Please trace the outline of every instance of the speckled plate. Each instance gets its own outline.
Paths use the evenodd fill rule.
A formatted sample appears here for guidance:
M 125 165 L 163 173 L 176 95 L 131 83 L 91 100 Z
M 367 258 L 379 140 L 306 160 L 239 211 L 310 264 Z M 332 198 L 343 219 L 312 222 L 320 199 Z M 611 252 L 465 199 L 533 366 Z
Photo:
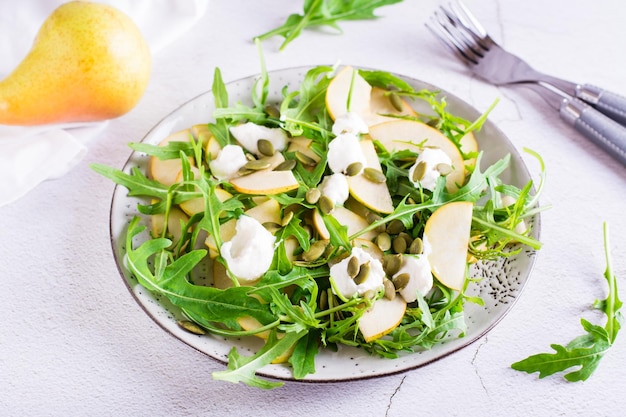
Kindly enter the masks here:
M 324 350 L 316 357 L 316 372 L 306 377 L 303 382 L 334 382 L 377 377 L 415 369 L 453 353 L 477 340 L 491 330 L 513 306 L 529 277 L 534 264 L 535 252 L 529 249 L 525 249 L 518 254 L 505 260 L 474 265 L 471 271 L 473 277 L 483 277 L 479 284 L 471 286 L 471 295 L 479 295 L 484 301 L 484 307 L 469 302 L 465 308 L 468 328 L 465 337 L 448 339 L 427 351 L 401 354 L 396 360 L 373 357 L 364 351 L 343 346 L 336 352 Z M 127 189 L 118 185 L 114 191 L 111 207 L 110 228 L 113 252 L 122 277 L 135 299 L 150 317 L 170 334 L 192 347 L 225 364 L 229 352 L 234 345 L 243 354 L 251 353 L 260 348 L 262 342 L 254 337 L 234 339 L 211 335 L 198 336 L 182 330 L 176 323 L 183 315 L 166 300 L 150 293 L 137 283 L 124 264 L 125 234 L 129 222 L 137 213 L 136 207 L 138 200 L 127 196 Z M 502 132 L 490 121 L 476 135 L 479 146 L 485 153 L 482 163 L 486 166 L 511 153 L 511 167 L 503 176 L 504 181 L 522 188 L 531 178 L 528 171 L 516 149 Z M 212 92 L 206 92 L 192 99 L 171 113 L 155 126 L 143 139 L 144 143 L 157 144 L 169 134 L 210 120 L 214 108 Z M 280 101 L 282 87 L 288 85 L 291 90 L 297 88 L 309 67 L 301 67 L 270 72 L 270 100 Z M 452 113 L 473 120 L 481 114 L 467 103 L 435 86 L 418 80 L 399 76 L 418 90 L 423 88 L 442 92 L 449 104 L 448 108 Z M 256 77 L 250 77 L 227 84 L 230 103 L 250 101 L 250 91 Z M 290 369 L 284 365 L 268 365 L 260 371 L 259 375 L 282 380 L 293 380 Z M 133 152 L 123 169 L 128 172 L 133 166 L 146 170 L 148 159 L 144 154 Z M 538 238 L 540 221 L 537 217 L 532 219 L 533 227 L 532 237 Z

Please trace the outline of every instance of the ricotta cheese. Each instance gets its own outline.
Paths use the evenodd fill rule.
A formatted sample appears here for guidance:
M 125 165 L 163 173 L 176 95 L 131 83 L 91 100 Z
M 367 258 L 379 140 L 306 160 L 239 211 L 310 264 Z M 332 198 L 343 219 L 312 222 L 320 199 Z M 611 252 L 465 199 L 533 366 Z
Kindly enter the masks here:
M 250 122 L 249 122 L 229 128 L 231 133 L 239 143 L 243 147 L 250 152 L 258 156 L 262 156 L 258 149 L 257 144 L 260 139 L 265 139 L 271 142 L 276 151 L 281 151 L 285 149 L 287 145 L 288 139 L 287 133 L 282 128 L 271 128 Z
M 374 258 L 361 248 L 356 247 L 351 250 L 351 256 L 331 266 L 330 271 L 330 277 L 333 293 L 345 299 L 349 299 L 356 295 L 362 296 L 380 291 L 384 288 L 383 279 L 385 275 L 381 262 Z M 354 280 L 348 273 L 348 264 L 352 257 L 357 257 L 360 266 L 369 262 L 370 272 L 364 282 L 357 284 Z
M 358 136 L 356 134 L 348 133 L 342 133 L 333 139 L 329 144 L 327 157 L 328 165 L 333 172 L 334 173 L 346 173 L 346 170 L 349 165 L 355 162 L 359 162 L 365 166 L 366 166 L 366 160 L 360 145 Z
M 221 255 L 225 260 L 229 270 L 238 280 L 240 284 L 245 285 L 250 284 L 257 280 L 270 268 L 273 258 L 275 247 L 275 237 L 256 220 L 249 216 L 243 215 L 236 221 L 236 230 L 235 234 L 230 241 L 223 243 L 220 250 Z
M 440 149 L 428 148 L 423 148 L 423 149 L 416 160 L 415 164 L 409 169 L 408 177 L 415 187 L 421 186 L 422 188 L 433 191 L 437 182 L 437 180 L 441 175 L 440 171 L 436 168 L 439 164 L 443 164 L 451 166 L 452 162 L 448 155 Z M 424 174 L 421 180 L 413 181 L 414 173 L 416 168 L 421 162 L 425 162 L 426 168 Z
M 236 176 L 240 168 L 244 166 L 248 161 L 246 158 L 242 148 L 237 145 L 227 145 L 222 149 L 221 149 L 216 158 L 208 163 L 212 174 L 217 178 L 221 180 L 227 180 Z
M 334 122 L 332 129 L 333 134 L 337 136 L 343 133 L 348 133 L 356 135 L 361 134 L 368 134 L 368 127 L 364 120 L 355 112 L 347 112 L 338 117 Z
M 431 270 L 431 266 L 429 261 L 427 255 L 423 254 L 419 255 L 411 255 L 405 254 L 403 257 L 403 261 L 402 265 L 394 277 L 404 273 L 408 273 L 410 277 L 408 284 L 401 290 L 398 292 L 407 303 L 414 302 L 417 298 L 417 292 L 424 296 L 432 289 L 433 283 L 433 276 Z
M 334 173 L 336 174 L 329 175 L 324 178 L 319 187 L 321 194 L 329 198 L 336 205 L 343 205 L 349 196 L 349 185 L 346 176 L 340 173 Z

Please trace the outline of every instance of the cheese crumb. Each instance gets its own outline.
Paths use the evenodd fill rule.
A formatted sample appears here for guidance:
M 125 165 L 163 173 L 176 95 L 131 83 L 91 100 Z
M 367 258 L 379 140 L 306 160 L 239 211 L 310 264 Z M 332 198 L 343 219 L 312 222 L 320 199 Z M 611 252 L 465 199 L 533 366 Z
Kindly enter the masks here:
M 385 275 L 381 262 L 374 258 L 361 248 L 356 247 L 351 250 L 351 255 L 336 264 L 332 265 L 330 269 L 330 277 L 333 293 L 346 299 L 351 298 L 356 295 L 362 296 L 380 291 L 384 288 L 383 279 Z M 364 282 L 357 284 L 350 276 L 347 270 L 351 257 L 356 257 L 360 266 L 369 262 L 370 271 Z
M 364 166 L 366 166 L 366 160 L 360 145 L 359 138 L 355 134 L 349 133 L 342 133 L 332 140 L 329 144 L 327 157 L 328 165 L 333 172 L 334 173 L 345 173 L 348 166 L 355 162 L 359 162 Z
M 452 162 L 448 155 L 440 149 L 430 148 L 423 148 L 414 165 L 409 170 L 408 177 L 415 187 L 421 186 L 422 188 L 433 191 L 436 185 L 437 179 L 441 176 L 441 172 L 438 169 L 438 165 L 441 164 L 452 166 Z M 417 181 L 413 181 L 414 174 L 415 170 L 422 161 L 426 166 L 423 177 Z
M 248 161 L 246 158 L 242 148 L 237 145 L 226 145 L 218 154 L 217 158 L 209 162 L 209 166 L 212 173 L 215 177 L 221 180 L 227 180 L 236 176 L 240 168 L 244 166 Z
M 231 133 L 239 143 L 243 147 L 250 152 L 258 156 L 262 156 L 257 146 L 259 139 L 265 139 L 271 142 L 276 151 L 281 151 L 285 149 L 287 145 L 288 139 L 287 133 L 282 128 L 271 128 L 250 122 L 249 122 L 229 128 Z
M 325 176 L 319 187 L 321 194 L 329 198 L 336 205 L 343 205 L 349 196 L 349 185 L 346 176 L 340 173 L 336 173 L 331 175 Z

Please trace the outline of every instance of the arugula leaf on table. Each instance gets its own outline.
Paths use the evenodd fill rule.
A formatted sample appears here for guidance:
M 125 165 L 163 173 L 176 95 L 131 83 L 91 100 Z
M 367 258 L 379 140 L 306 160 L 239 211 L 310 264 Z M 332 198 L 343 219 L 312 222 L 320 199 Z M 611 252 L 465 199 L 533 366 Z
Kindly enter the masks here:
M 357 20 L 374 19 L 378 17 L 374 13 L 375 9 L 384 6 L 398 3 L 403 0 L 305 0 L 303 7 L 303 14 L 291 14 L 281 26 L 260 35 L 255 38 L 262 41 L 274 36 L 281 36 L 285 38 L 279 49 L 282 50 L 292 41 L 300 35 L 303 29 L 310 27 L 328 26 L 336 30 L 341 34 L 342 29 L 338 26 L 338 22 L 344 20 Z
M 604 327 L 590 323 L 586 319 L 581 319 L 582 328 L 588 333 L 576 338 L 565 346 L 552 343 L 551 347 L 556 353 L 543 353 L 534 355 L 511 365 L 513 369 L 530 373 L 539 372 L 539 379 L 563 371 L 575 367 L 579 368 L 566 374 L 563 376 L 569 382 L 583 381 L 589 378 L 597 368 L 601 359 L 613 344 L 624 321 L 621 311 L 622 303 L 618 296 L 618 292 L 616 276 L 612 272 L 609 246 L 608 225 L 604 223 L 604 242 L 606 261 L 606 269 L 604 275 L 608 283 L 608 297 L 603 300 L 596 300 L 593 306 L 606 314 L 607 321 Z

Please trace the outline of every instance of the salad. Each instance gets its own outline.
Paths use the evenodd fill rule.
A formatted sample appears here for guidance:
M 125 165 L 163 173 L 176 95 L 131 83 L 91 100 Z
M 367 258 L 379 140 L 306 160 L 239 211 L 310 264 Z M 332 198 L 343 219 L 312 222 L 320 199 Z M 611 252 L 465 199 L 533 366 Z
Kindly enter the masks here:
M 216 109 L 206 122 L 165 137 L 159 144 L 131 143 L 131 148 L 150 159 L 146 173 L 137 167 L 127 172 L 94 163 L 92 169 L 128 189 L 129 196 L 138 196 L 137 213 L 126 231 L 125 264 L 140 284 L 148 290 L 166 298 L 186 316 L 178 324 L 191 333 L 238 337 L 256 337 L 264 341 L 262 349 L 248 357 L 232 348 L 226 370 L 212 374 L 215 378 L 265 388 L 279 387 L 280 383 L 261 378 L 255 373 L 269 363 L 284 363 L 297 380 L 315 372 L 315 356 L 322 350 L 352 346 L 386 358 L 429 348 L 447 339 L 465 334 L 464 304 L 482 302 L 468 293 L 477 280 L 469 275 L 471 263 L 510 257 L 527 247 L 536 250 L 542 245 L 530 235 L 544 174 L 535 190 L 531 180 L 522 189 L 499 179 L 511 164 L 509 155 L 487 167 L 481 167 L 482 153 L 474 136 L 488 116 L 468 121 L 447 112 L 445 100 L 436 91 L 416 90 L 392 73 L 343 67 L 320 66 L 308 70 L 298 88 L 283 87 L 281 102 L 268 101 L 269 75 L 264 69 L 250 93 L 250 103 L 230 103 L 219 69 L 215 71 L 212 91 Z M 137 239 L 148 228 L 150 239 Z M 427 106 L 429 112 L 414 109 Z

